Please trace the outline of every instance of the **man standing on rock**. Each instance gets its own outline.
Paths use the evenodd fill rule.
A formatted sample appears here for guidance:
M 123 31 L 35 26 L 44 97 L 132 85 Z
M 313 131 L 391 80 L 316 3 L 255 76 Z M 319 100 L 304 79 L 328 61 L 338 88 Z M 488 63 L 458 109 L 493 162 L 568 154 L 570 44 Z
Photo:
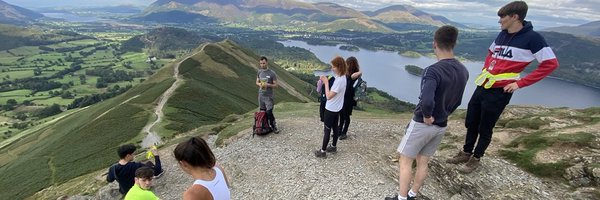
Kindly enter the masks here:
M 275 118 L 273 112 L 274 103 L 273 98 L 273 88 L 278 87 L 277 76 L 274 71 L 268 68 L 268 60 L 266 57 L 262 56 L 259 61 L 260 67 L 257 74 L 256 85 L 259 87 L 258 98 L 260 110 L 265 110 L 266 112 L 267 120 L 275 134 L 280 133 L 276 126 Z
M 453 48 L 456 44 L 458 34 L 458 30 L 452 26 L 442 26 L 435 32 L 433 44 L 433 50 L 436 55 L 438 62 L 424 69 L 421 84 L 421 89 L 420 100 L 414 112 L 413 118 L 409 124 L 402 139 L 397 151 L 400 155 L 399 166 L 399 195 L 395 197 L 387 197 L 386 200 L 397 200 L 414 199 L 423 184 L 427 174 L 429 159 L 433 156 L 439 145 L 446 130 L 448 117 L 460 105 L 468 77 L 468 72 L 464 65 L 454 58 Z M 409 192 L 409 187 L 412 177 L 412 165 L 415 158 L 417 163 L 414 182 Z
M 499 22 L 502 30 L 489 48 L 482 72 L 476 80 L 477 87 L 470 100 L 465 121 L 465 125 L 467 129 L 465 143 L 461 152 L 446 161 L 453 164 L 466 163 L 459 168 L 459 172 L 469 173 L 477 169 L 480 164 L 480 160 L 491 141 L 494 126 L 516 90 L 533 84 L 546 77 L 558 67 L 558 62 L 554 53 L 540 34 L 534 31 L 531 22 L 524 20 L 528 10 L 527 4 L 522 1 L 514 1 L 502 7 L 498 12 Z M 538 68 L 520 80 L 520 74 L 535 58 L 539 63 Z

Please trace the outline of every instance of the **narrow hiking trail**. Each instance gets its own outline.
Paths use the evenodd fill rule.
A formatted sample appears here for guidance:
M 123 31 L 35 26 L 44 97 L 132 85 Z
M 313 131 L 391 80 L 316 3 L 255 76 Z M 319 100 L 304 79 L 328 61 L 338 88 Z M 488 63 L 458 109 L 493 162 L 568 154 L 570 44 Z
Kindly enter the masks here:
M 145 148 L 158 144 L 162 142 L 161 137 L 152 129 L 161 122 L 164 115 L 163 110 L 164 106 L 173 93 L 184 80 L 179 76 L 179 67 L 183 61 L 188 59 L 194 55 L 190 55 L 179 62 L 174 66 L 174 74 L 173 76 L 176 80 L 170 88 L 164 92 L 161 96 L 158 104 L 155 109 L 154 113 L 156 117 L 155 121 L 146 125 L 142 131 L 147 134 L 142 141 L 141 146 Z M 282 80 L 280 80 L 279 83 L 281 87 L 285 89 L 291 94 L 295 96 L 301 100 L 305 102 L 310 102 L 310 99 L 300 93 L 293 87 Z M 232 55 L 241 62 L 245 62 L 240 56 Z M 258 70 L 258 66 L 252 63 L 247 64 Z M 202 46 L 200 52 L 204 50 L 205 46 Z
M 156 132 L 152 130 L 155 126 L 161 122 L 163 115 L 164 117 L 163 109 L 166 103 L 173 93 L 184 80 L 179 76 L 179 67 L 182 62 L 190 58 L 192 56 L 188 56 L 177 63 L 174 67 L 174 74 L 173 76 L 176 80 L 169 89 L 164 92 L 159 99 L 159 102 L 155 109 L 154 113 L 156 117 L 155 121 L 146 125 L 143 129 L 143 132 L 147 133 L 146 137 L 142 140 L 141 147 L 146 148 L 158 144 L 162 142 L 161 138 Z

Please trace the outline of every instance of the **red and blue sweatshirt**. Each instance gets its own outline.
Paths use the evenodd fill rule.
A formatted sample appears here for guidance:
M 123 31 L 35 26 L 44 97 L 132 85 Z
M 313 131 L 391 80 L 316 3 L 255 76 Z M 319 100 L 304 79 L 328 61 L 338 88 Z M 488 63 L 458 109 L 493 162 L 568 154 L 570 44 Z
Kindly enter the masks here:
M 519 80 L 510 80 L 496 81 L 491 88 L 500 88 L 516 81 L 519 87 L 522 88 L 533 84 L 544 78 L 553 72 L 559 65 L 556 57 L 553 51 L 547 44 L 544 38 L 538 33 L 534 31 L 531 22 L 525 21 L 521 30 L 515 33 L 509 33 L 505 30 L 501 31 L 495 40 L 488 49 L 488 54 L 485 60 L 484 69 L 487 68 L 487 71 L 495 75 L 503 73 L 521 73 L 534 59 L 538 61 L 539 65 L 534 71 Z

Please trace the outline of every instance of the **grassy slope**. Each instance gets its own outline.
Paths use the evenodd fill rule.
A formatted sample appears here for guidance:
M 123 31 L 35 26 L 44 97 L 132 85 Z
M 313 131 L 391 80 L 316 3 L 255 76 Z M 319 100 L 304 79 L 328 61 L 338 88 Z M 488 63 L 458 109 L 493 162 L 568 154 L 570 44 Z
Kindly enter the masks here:
M 81 110 L 52 123 L 41 125 L 37 131 L 33 131 L 10 145 L 0 149 L 0 174 L 11 174 L 0 180 L 0 194 L 10 199 L 23 199 L 42 189 L 52 185 L 58 185 L 77 177 L 106 168 L 116 158 L 115 149 L 121 144 L 129 142 L 139 142 L 142 138 L 140 131 L 151 119 L 155 101 L 175 81 L 172 77 L 173 66 L 169 65 L 158 72 L 146 81 L 119 96 Z M 257 107 L 256 98 L 257 90 L 254 84 L 256 69 L 251 67 L 249 63 L 256 63 L 258 59 L 257 55 L 241 48 L 229 41 L 209 45 L 207 54 L 196 56 L 205 56 L 210 55 L 211 59 L 219 60 L 222 65 L 215 67 L 215 63 L 204 63 L 200 65 L 193 59 L 187 61 L 180 67 L 180 71 L 186 81 L 175 92 L 167 105 L 166 112 L 168 122 L 180 129 L 182 127 L 190 129 L 211 122 L 217 122 L 231 113 L 245 113 Z M 279 79 L 284 80 L 302 94 L 308 93 L 309 86 L 273 64 L 272 68 L 277 72 Z M 279 88 L 276 93 L 276 102 L 289 101 L 299 102 L 299 98 L 291 95 L 283 89 Z M 222 66 L 229 66 L 229 69 L 221 69 Z M 238 75 L 232 77 L 231 72 Z
M 226 41 L 218 43 L 209 44 L 200 52 L 183 62 L 179 70 L 185 81 L 175 93 L 167 104 L 166 118 L 171 122 L 164 128 L 182 132 L 188 131 L 196 127 L 217 122 L 231 114 L 239 114 L 257 108 L 257 88 L 254 84 L 257 69 L 252 67 L 258 62 L 259 57 L 250 51 L 242 49 L 231 41 Z M 310 86 L 274 64 L 269 65 L 277 74 L 279 79 L 291 85 L 298 91 L 304 95 L 308 95 Z M 276 90 L 275 102 L 286 102 L 290 101 L 297 102 L 302 101 L 281 87 Z
M 0 180 L 0 192 L 3 197 L 9 197 L 13 199 L 21 199 L 31 195 L 37 191 L 49 186 L 59 184 L 76 177 L 105 167 L 115 159 L 115 149 L 121 144 L 131 140 L 138 135 L 143 126 L 147 123 L 151 109 L 150 104 L 171 85 L 174 80 L 169 75 L 171 67 L 167 67 L 147 81 L 124 94 L 93 106 L 64 118 L 55 123 L 42 128 L 24 137 L 20 140 L 0 150 L 0 174 L 11 174 Z M 141 95 L 126 103 L 120 103 L 137 95 Z

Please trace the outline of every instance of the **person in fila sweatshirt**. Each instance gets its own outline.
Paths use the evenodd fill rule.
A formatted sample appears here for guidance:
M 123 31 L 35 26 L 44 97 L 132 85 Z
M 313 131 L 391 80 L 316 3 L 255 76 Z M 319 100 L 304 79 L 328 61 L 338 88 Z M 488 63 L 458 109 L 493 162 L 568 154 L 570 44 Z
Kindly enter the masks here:
M 463 150 L 453 157 L 447 160 L 448 163 L 458 164 L 465 163 L 459 168 L 459 172 L 469 173 L 477 169 L 480 164 L 480 159 L 491 142 L 493 129 L 500 116 L 516 90 L 534 84 L 552 73 L 559 65 L 555 55 L 542 36 L 533 30 L 532 22 L 525 21 L 528 7 L 524 1 L 514 1 L 505 5 L 498 11 L 499 21 L 502 30 L 489 48 L 482 71 L 475 81 L 478 85 L 469 102 L 465 124 L 467 131 Z M 521 78 L 520 74 L 533 60 L 537 60 L 539 64 L 534 71 Z

